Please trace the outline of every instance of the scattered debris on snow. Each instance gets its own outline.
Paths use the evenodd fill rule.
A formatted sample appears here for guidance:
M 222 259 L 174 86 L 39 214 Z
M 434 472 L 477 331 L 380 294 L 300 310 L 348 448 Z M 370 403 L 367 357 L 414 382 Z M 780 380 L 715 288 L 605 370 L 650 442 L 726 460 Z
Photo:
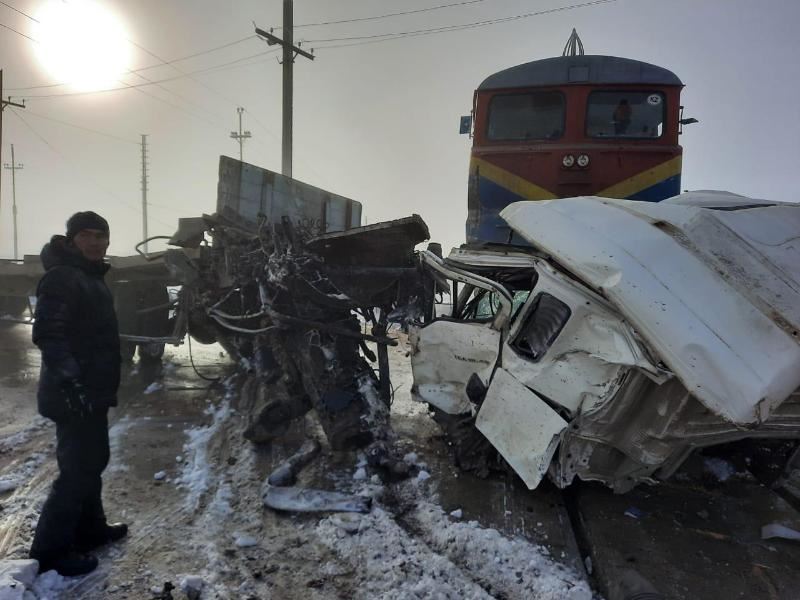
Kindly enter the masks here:
M 590 600 L 592 596 L 588 583 L 577 573 L 552 559 L 546 549 L 521 539 L 509 539 L 492 529 L 480 528 L 476 522 L 464 523 L 451 521 L 442 509 L 420 496 L 414 486 L 406 486 L 405 491 L 411 495 L 406 503 L 413 508 L 399 521 L 379 505 L 370 514 L 359 516 L 359 531 L 344 533 L 340 515 L 333 515 L 320 521 L 316 529 L 323 542 L 344 560 L 358 568 L 357 598 L 475 598 L 488 599 L 494 597 L 523 598 L 534 600 Z M 481 585 L 491 583 L 491 593 Z
M 267 486 L 266 492 L 263 499 L 265 505 L 276 510 L 291 512 L 355 512 L 366 513 L 370 511 L 372 498 L 358 495 L 350 495 L 339 492 L 314 489 L 291 487 L 277 487 Z

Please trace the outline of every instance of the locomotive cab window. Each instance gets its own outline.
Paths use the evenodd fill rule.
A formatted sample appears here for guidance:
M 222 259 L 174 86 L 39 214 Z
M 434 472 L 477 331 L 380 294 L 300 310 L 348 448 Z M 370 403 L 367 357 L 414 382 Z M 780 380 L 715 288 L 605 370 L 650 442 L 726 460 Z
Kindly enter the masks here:
M 565 120 L 565 100 L 562 93 L 554 91 L 542 91 L 520 94 L 508 94 L 493 96 L 490 105 L 488 124 L 488 139 L 493 140 L 517 141 L 526 140 L 547 140 L 558 139 L 563 135 Z
M 590 94 L 587 107 L 586 134 L 591 137 L 612 138 L 657 138 L 662 136 L 664 124 L 666 100 L 663 93 L 654 91 L 597 91 Z

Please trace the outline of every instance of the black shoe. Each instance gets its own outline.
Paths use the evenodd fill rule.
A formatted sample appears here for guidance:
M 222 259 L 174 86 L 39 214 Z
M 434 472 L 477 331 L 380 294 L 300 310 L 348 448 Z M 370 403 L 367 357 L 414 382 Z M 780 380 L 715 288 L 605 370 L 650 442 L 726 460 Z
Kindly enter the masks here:
M 74 546 L 81 551 L 87 551 L 119 540 L 126 536 L 128 531 L 128 526 L 124 523 L 115 523 L 111 524 L 107 524 L 100 529 L 80 537 L 79 541 Z
M 94 556 L 90 554 L 83 554 L 75 552 L 69 552 L 65 554 L 55 558 L 40 560 L 39 572 L 42 573 L 52 570 L 56 570 L 62 576 L 68 577 L 84 575 L 94 570 L 98 565 L 98 559 Z

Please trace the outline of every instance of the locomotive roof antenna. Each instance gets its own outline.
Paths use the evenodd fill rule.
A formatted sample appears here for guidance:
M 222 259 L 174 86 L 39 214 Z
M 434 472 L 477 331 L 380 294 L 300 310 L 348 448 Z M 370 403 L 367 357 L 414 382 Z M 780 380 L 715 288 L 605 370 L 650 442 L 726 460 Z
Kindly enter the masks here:
M 563 50 L 562 56 L 575 56 L 579 55 L 582 56 L 585 54 L 582 42 L 575 28 L 573 28 L 572 32 Z

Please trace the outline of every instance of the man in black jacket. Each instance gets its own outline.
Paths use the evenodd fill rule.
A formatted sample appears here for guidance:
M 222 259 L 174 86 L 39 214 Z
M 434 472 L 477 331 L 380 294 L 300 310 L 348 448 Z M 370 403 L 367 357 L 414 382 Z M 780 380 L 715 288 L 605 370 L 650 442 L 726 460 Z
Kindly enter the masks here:
M 56 422 L 58 476 L 42 509 L 30 553 L 31 557 L 39 560 L 41 572 L 53 569 L 66 576 L 86 574 L 97 566 L 97 558 L 87 552 L 93 548 L 123 538 L 127 532 L 126 524 L 107 524 L 101 499 L 101 475 L 109 460 L 109 446 L 107 412 L 110 406 L 115 406 L 120 377 L 120 353 L 118 327 L 111 294 L 103 279 L 109 267 L 103 260 L 109 244 L 108 222 L 94 212 L 79 212 L 68 219 L 66 236 L 54 236 L 42 250 L 41 257 L 46 272 L 38 284 L 33 340 L 43 353 L 38 395 L 38 412 Z

